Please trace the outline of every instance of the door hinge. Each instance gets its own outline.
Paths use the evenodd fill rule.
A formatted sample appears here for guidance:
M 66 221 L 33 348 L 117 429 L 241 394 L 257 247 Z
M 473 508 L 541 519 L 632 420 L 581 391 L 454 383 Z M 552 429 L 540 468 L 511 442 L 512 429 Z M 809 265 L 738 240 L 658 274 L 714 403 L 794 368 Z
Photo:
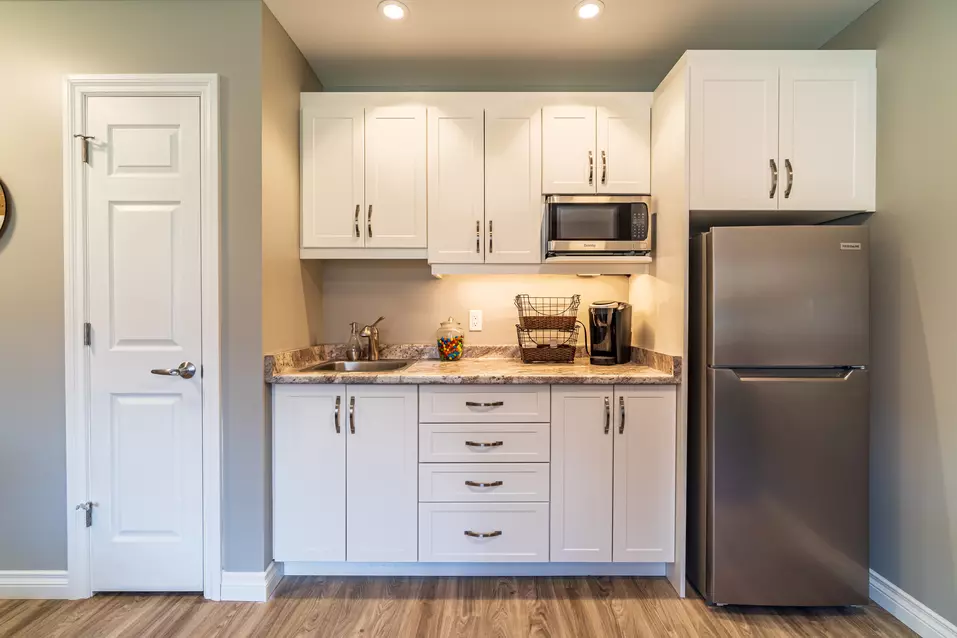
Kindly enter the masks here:
M 76 506 L 76 510 L 85 510 L 85 526 L 88 528 L 92 526 L 93 520 L 93 509 L 94 505 L 91 501 L 87 501 Z
M 84 346 L 92 346 L 92 327 L 91 323 L 87 322 L 83 324 L 83 342 Z
M 95 137 L 82 134 L 75 134 L 74 137 L 81 139 L 81 158 L 82 162 L 86 164 L 90 164 L 89 157 L 89 141 L 95 139 Z

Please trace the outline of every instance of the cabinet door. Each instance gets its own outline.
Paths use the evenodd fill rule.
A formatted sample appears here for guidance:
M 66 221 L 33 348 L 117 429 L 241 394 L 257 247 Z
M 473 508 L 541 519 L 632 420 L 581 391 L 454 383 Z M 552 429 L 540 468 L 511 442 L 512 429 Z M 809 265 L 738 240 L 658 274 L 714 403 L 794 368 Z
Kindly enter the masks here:
M 781 69 L 780 148 L 782 180 L 779 200 L 781 209 L 802 210 L 874 211 L 876 201 L 875 111 L 876 91 L 876 67 L 786 67 Z
M 614 413 L 615 428 L 614 461 L 614 507 L 613 562 L 672 562 L 674 558 L 675 528 L 676 398 L 675 388 L 670 386 L 616 386 Z
M 480 106 L 453 108 L 428 108 L 428 246 L 430 263 L 482 263 L 484 259 L 483 227 L 484 223 L 484 109 Z
M 542 256 L 542 130 L 540 105 L 523 101 L 498 101 L 486 107 L 485 150 L 485 206 L 486 226 L 485 231 L 486 263 L 540 263 Z
M 597 113 L 597 160 L 596 177 L 598 193 L 617 194 L 651 194 L 651 151 L 650 142 L 651 120 L 651 99 L 643 97 L 637 103 L 599 107 Z
M 612 508 L 613 416 L 612 412 L 613 386 L 552 386 L 551 520 L 550 558 L 554 562 L 610 562 L 612 558 Z
M 690 208 L 694 210 L 776 210 L 781 184 L 775 185 L 773 164 L 782 176 L 784 171 L 778 164 L 778 70 L 776 66 L 718 66 L 692 67 L 690 97 Z
M 301 244 L 304 248 L 346 247 L 363 247 L 361 228 L 364 200 L 364 175 L 363 170 L 364 110 L 362 106 L 329 105 L 320 107 L 306 107 L 302 109 L 301 142 L 302 163 Z
M 417 560 L 417 386 L 357 385 L 348 387 L 347 421 L 349 432 L 347 448 L 347 560 L 357 562 L 413 562 Z
M 343 561 L 346 557 L 346 415 L 345 386 L 295 386 L 273 385 L 273 554 L 276 561 Z
M 365 246 L 379 248 L 423 248 L 427 246 L 426 108 L 417 106 L 393 106 L 370 108 L 366 114 L 366 148 L 365 183 L 366 187 Z
M 543 162 L 542 191 L 547 194 L 590 194 L 596 192 L 596 110 L 594 106 L 546 106 L 543 110 Z

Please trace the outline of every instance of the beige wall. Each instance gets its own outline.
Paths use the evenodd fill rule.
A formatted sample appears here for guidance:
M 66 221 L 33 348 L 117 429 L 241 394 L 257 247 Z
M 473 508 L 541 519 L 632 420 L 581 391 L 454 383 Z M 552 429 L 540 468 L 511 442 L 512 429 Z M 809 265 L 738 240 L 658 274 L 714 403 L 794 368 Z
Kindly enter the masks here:
M 581 278 L 574 276 L 525 276 L 497 275 L 475 276 L 448 276 L 440 280 L 433 277 L 425 261 L 368 262 L 364 261 L 330 261 L 323 264 L 323 342 L 343 342 L 349 337 L 349 322 L 370 323 L 382 314 L 386 319 L 379 325 L 382 343 L 432 343 L 440 322 L 452 315 L 467 330 L 469 309 L 483 310 L 483 332 L 466 332 L 466 344 L 496 345 L 517 343 L 515 328 L 518 314 L 513 302 L 515 294 L 526 293 L 537 296 L 559 296 L 582 295 L 579 318 L 587 324 L 587 305 L 596 300 L 607 299 L 626 301 L 628 297 L 628 279 L 621 276 L 607 276 L 596 278 Z
M 878 72 L 878 170 L 877 213 L 870 221 L 872 256 L 872 300 L 871 565 L 874 570 L 952 622 L 957 623 L 957 366 L 957 292 L 954 281 L 953 238 L 957 230 L 953 182 L 957 141 L 957 31 L 957 3 L 952 0 L 882 0 L 828 44 L 827 48 L 876 48 Z
M 0 75 L 4 92 L 0 101 L 0 175 L 9 190 L 12 213 L 11 228 L 0 241 L 0 519 L 0 570 L 63 570 L 66 566 L 65 433 L 63 326 L 62 96 L 64 75 L 87 73 L 217 73 L 221 75 L 223 250 L 224 441 L 225 463 L 224 539 L 227 569 L 263 569 L 266 560 L 262 476 L 251 478 L 247 463 L 264 453 L 256 434 L 263 430 L 260 286 L 261 186 L 260 3 L 256 0 L 222 2 L 217 0 L 97 1 L 78 0 L 69 2 L 0 2 Z
M 300 140 L 299 93 L 321 91 L 322 85 L 298 49 L 268 8 L 263 4 L 262 43 L 262 234 L 263 353 L 295 348 L 315 342 L 321 333 L 321 262 L 299 260 L 300 196 L 299 144 Z

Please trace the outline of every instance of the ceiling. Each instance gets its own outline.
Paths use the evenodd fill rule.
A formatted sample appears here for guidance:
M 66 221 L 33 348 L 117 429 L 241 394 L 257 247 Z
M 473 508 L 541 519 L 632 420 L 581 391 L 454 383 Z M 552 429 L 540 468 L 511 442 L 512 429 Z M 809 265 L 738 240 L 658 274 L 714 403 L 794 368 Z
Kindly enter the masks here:
M 580 20 L 573 11 L 577 0 L 404 0 L 410 15 L 402 21 L 388 21 L 377 12 L 378 0 L 264 0 L 309 61 L 327 90 L 381 89 L 494 90 L 537 89 L 652 90 L 686 49 L 817 49 L 873 5 L 878 0 L 605 0 L 605 11 L 596 20 Z

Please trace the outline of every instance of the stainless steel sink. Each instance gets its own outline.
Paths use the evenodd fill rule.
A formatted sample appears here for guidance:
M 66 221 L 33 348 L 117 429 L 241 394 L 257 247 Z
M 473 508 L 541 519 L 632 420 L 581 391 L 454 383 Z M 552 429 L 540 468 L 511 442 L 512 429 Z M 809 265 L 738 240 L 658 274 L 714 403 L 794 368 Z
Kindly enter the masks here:
M 399 370 L 411 365 L 412 360 L 379 360 L 375 361 L 328 361 L 305 368 L 303 372 L 321 371 L 340 372 L 378 372 Z

